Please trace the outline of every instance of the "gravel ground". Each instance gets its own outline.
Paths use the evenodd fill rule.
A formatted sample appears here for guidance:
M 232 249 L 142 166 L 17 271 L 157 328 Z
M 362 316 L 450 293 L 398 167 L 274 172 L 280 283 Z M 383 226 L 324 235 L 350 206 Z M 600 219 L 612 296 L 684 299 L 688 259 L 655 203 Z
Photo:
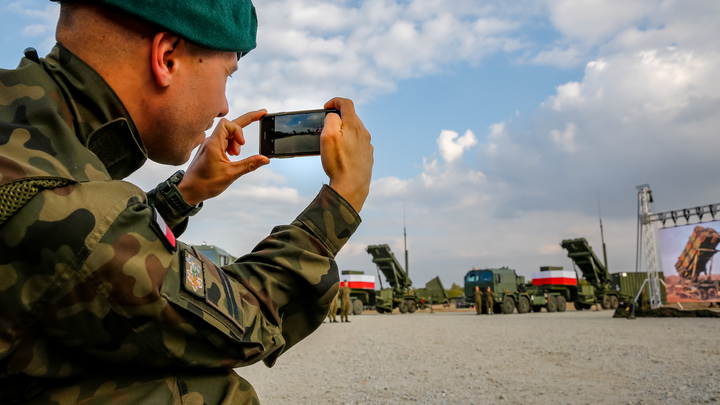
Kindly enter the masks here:
M 360 316 L 351 316 L 350 323 L 323 324 L 317 331 L 281 357 L 272 369 L 260 364 L 236 370 L 255 387 L 263 404 L 613 404 L 673 404 L 720 403 L 720 318 L 612 318 L 614 311 L 569 311 L 562 313 L 539 313 L 479 316 L 472 311 L 381 315 L 367 312 Z

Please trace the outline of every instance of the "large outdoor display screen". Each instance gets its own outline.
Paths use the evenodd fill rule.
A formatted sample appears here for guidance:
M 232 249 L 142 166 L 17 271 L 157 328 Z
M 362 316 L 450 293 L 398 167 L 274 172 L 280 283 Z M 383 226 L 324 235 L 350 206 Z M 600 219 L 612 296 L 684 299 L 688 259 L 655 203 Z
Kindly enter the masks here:
M 720 300 L 718 290 L 720 286 L 720 261 L 717 267 L 713 268 L 714 259 L 720 239 L 720 234 L 715 230 L 720 230 L 720 221 L 703 223 L 659 229 L 659 244 L 668 302 L 715 302 Z

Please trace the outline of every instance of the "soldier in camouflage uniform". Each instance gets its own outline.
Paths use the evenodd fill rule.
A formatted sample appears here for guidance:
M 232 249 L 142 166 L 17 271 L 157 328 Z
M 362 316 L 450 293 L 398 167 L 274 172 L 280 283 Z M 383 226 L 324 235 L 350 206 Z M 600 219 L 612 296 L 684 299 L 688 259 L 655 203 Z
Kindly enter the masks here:
M 328 315 L 329 323 L 336 323 L 338 322 L 336 318 L 337 317 L 338 305 L 338 294 L 336 294 L 331 304 L 330 309 Z
M 493 310 L 495 294 L 494 293 L 489 286 L 488 286 L 486 291 L 484 295 L 485 297 L 487 312 L 488 315 L 493 315 L 494 313 L 494 308 Z
M 359 213 L 369 190 L 372 161 L 370 138 L 348 99 L 332 99 L 325 106 L 338 108 L 342 115 L 328 114 L 321 138 L 323 166 L 331 181 L 290 225 L 277 226 L 251 252 L 222 269 L 175 237 L 181 235 L 203 201 L 219 194 L 241 176 L 269 162 L 264 156 L 253 156 L 234 163 L 226 155 L 237 155 L 244 141 L 241 129 L 266 113 L 262 110 L 246 114 L 233 121 L 221 120 L 210 138 L 203 137 L 215 118 L 228 114 L 225 80 L 235 70 L 240 56 L 255 47 L 256 15 L 250 0 L 221 0 L 217 9 L 204 9 L 192 0 L 177 0 L 172 3 L 106 0 L 62 4 L 57 33 L 58 45 L 44 58 L 29 50 L 16 70 L 0 70 L 0 403 L 57 404 L 226 404 L 259 403 L 253 388 L 232 369 L 262 361 L 268 366 L 321 324 L 338 289 L 339 277 L 334 257 L 360 224 Z M 183 164 L 197 145 L 202 144 L 186 173 L 179 172 L 150 193 L 122 180 L 150 159 L 164 164 Z
M 341 303 L 341 322 L 349 322 L 349 315 L 351 304 L 350 289 L 346 280 L 341 289 L 342 302 Z
M 484 294 L 480 291 L 479 286 L 475 286 L 474 298 L 474 302 L 476 311 L 476 315 L 480 315 L 482 312 L 482 306 L 483 302 L 482 298 Z

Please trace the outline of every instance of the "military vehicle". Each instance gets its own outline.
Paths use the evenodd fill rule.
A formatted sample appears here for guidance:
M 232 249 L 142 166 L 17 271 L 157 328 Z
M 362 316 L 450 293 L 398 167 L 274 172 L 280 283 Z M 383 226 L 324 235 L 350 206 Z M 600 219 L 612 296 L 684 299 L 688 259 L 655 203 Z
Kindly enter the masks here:
M 387 244 L 368 246 L 366 250 L 373 257 L 372 261 L 377 265 L 378 272 L 382 272 L 391 288 L 384 288 L 380 277 L 380 291 L 376 291 L 376 310 L 380 313 L 391 313 L 394 308 L 398 308 L 401 313 L 413 313 L 417 308 L 417 299 L 411 290 L 412 282 L 409 277 L 407 272 L 400 264 Z M 406 252 L 406 269 L 407 267 L 407 250 Z
M 679 295 L 702 301 L 714 301 L 718 299 L 720 288 L 720 280 L 712 278 L 712 260 L 717 251 L 717 246 L 720 242 L 720 234 L 713 229 L 696 226 L 679 258 L 675 265 L 677 272 L 681 279 L 680 284 L 673 286 L 675 293 Z M 699 275 L 706 274 L 704 278 Z
M 465 296 L 467 302 L 474 303 L 475 288 L 477 285 L 484 294 L 489 286 L 494 294 L 494 301 L 493 312 L 497 313 L 510 314 L 517 308 L 519 313 L 526 313 L 531 311 L 538 312 L 544 307 L 549 312 L 563 312 L 566 308 L 566 299 L 557 291 L 553 291 L 550 285 L 536 286 L 531 283 L 525 283 L 525 276 L 518 276 L 515 270 L 506 267 L 492 269 L 470 270 L 465 277 Z M 484 307 L 483 312 L 488 311 Z M 554 268 L 544 268 L 549 270 Z
M 375 280 L 375 276 L 371 275 L 365 275 L 363 271 L 343 270 L 341 273 L 341 288 L 346 282 L 350 288 L 351 306 L 351 313 L 354 315 L 361 315 L 365 309 L 374 309 L 376 304 Z M 340 308 L 342 301 L 341 296 L 338 302 Z
M 600 261 L 584 238 L 563 240 L 560 245 L 569 252 L 568 257 L 572 259 L 575 271 L 564 271 L 562 267 L 549 266 L 540 268 L 540 272 L 533 273 L 532 282 L 526 284 L 524 276 L 518 276 L 514 270 L 506 267 L 495 269 L 472 270 L 467 273 L 465 279 L 465 300 L 470 303 L 474 302 L 474 291 L 476 285 L 484 292 L 489 286 L 495 295 L 494 312 L 509 314 L 517 308 L 518 313 L 539 312 L 544 308 L 549 312 L 564 312 L 568 302 L 572 302 L 577 310 L 589 309 L 592 304 L 599 304 L 604 309 L 616 309 L 620 304 L 627 305 L 634 301 L 643 282 L 647 277 L 647 273 L 642 272 L 630 273 L 609 273 L 606 266 Z M 661 298 L 665 300 L 665 290 L 661 288 Z M 577 272 L 577 268 L 581 270 L 582 278 Z
M 212 245 L 208 245 L 203 242 L 203 245 L 193 245 L 197 250 L 208 258 L 216 264 L 216 265 L 221 267 L 229 264 L 234 262 L 237 258 L 231 255 L 226 251 L 216 246 Z
M 600 261 L 585 238 L 563 240 L 560 245 L 568 251 L 568 256 L 573 262 L 573 266 L 581 271 L 582 277 L 578 276 L 578 288 L 567 299 L 573 302 L 578 310 L 588 309 L 594 304 L 600 304 L 603 309 L 615 309 L 622 305 L 628 305 L 633 302 L 643 282 L 647 277 L 647 273 L 643 272 L 632 273 L 628 272 L 610 274 L 607 265 Z M 664 302 L 666 297 L 664 288 L 661 288 L 661 297 Z M 604 252 L 605 263 L 607 263 L 606 255 Z
M 427 287 L 416 290 L 414 294 L 416 298 L 416 301 L 420 309 L 424 309 L 430 305 L 438 305 L 449 306 L 450 301 L 447 293 L 439 277 L 435 277 L 426 284 Z

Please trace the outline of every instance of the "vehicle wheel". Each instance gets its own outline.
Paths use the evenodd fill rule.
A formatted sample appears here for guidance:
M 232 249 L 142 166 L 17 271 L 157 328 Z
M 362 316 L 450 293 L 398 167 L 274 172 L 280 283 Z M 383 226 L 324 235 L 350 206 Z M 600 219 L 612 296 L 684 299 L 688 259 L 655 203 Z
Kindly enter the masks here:
M 533 305 L 532 307 L 532 311 L 535 312 L 541 312 L 542 308 L 542 306 L 540 305 Z
M 400 313 L 404 314 L 408 312 L 408 307 L 407 302 L 403 300 L 404 301 L 401 301 L 398 307 Z
M 703 290 L 699 290 L 700 298 L 700 299 L 704 301 L 708 299 L 709 295 L 707 290 L 701 289 Z
M 611 299 L 609 295 L 603 295 L 603 296 L 601 300 L 601 307 L 606 310 L 609 309 L 611 309 Z
M 503 302 L 502 305 L 502 313 L 505 314 L 512 314 L 515 308 L 515 303 L 512 297 L 506 296 L 508 297 L 505 297 Z
M 611 299 L 611 309 L 617 309 L 619 306 L 619 300 L 617 296 L 612 296 Z
M 409 313 L 413 313 L 416 311 L 417 307 L 416 302 L 412 300 L 408 300 L 406 301 L 408 310 Z
M 422 303 L 420 304 L 419 305 L 419 309 L 424 310 L 427 308 L 427 305 L 423 303 Z
M 564 312 L 566 309 L 566 300 L 565 298 L 561 296 L 557 296 L 556 298 L 557 310 L 559 312 Z
M 363 313 L 363 309 L 364 310 L 362 301 L 358 300 L 354 300 L 352 304 L 353 311 L 353 315 L 360 315 Z
M 518 313 L 525 314 L 523 313 L 528 313 L 530 309 L 530 305 L 528 297 L 522 296 L 519 299 L 518 305 L 517 310 L 518 308 Z
M 718 293 L 717 289 L 713 288 L 709 288 L 711 289 L 708 289 L 708 298 L 711 300 L 716 300 L 718 297 Z
M 574 302 L 575 309 L 578 311 L 580 311 L 584 309 L 583 305 L 582 304 L 578 302 Z
M 556 312 L 557 310 L 557 302 L 555 296 L 549 296 L 547 300 L 547 306 L 546 308 L 548 312 Z

